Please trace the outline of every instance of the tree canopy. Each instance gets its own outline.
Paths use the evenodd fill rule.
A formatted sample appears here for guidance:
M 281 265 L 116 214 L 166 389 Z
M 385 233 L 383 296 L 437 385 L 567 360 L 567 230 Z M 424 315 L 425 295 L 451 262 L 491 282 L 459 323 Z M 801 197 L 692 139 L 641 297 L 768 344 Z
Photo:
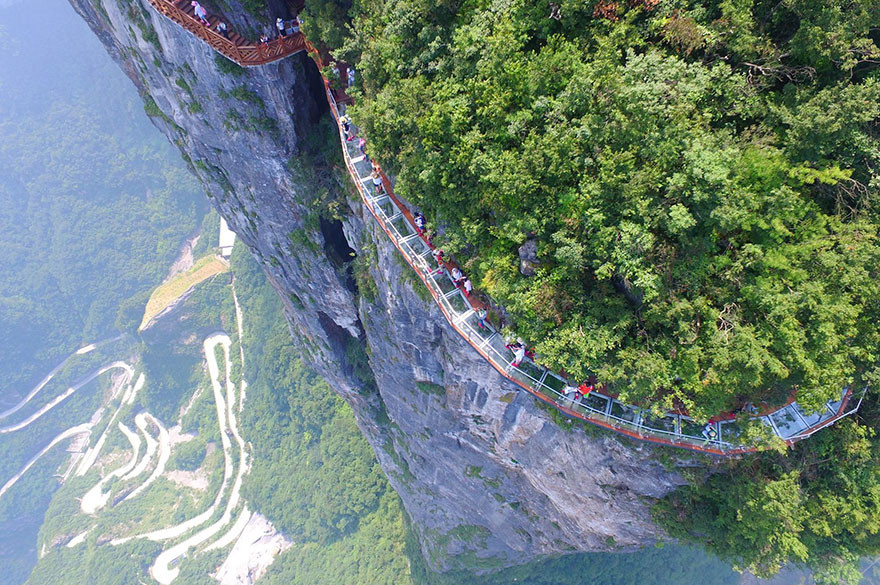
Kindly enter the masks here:
M 383 0 L 308 2 L 304 26 L 329 39 L 338 57 L 357 63 L 360 72 L 353 117 L 370 139 L 370 153 L 397 177 L 396 191 L 425 212 L 438 234 L 436 242 L 465 266 L 475 284 L 503 306 L 516 333 L 534 345 L 543 363 L 581 379 L 594 372 L 628 400 L 654 404 L 657 409 L 683 406 L 702 419 L 741 405 L 745 400 L 779 402 L 796 389 L 801 405 L 818 408 L 847 384 L 863 384 L 876 367 L 878 347 L 878 223 L 880 84 L 877 41 L 880 4 L 871 0 L 706 1 L 659 0 L 526 2 Z M 534 277 L 520 274 L 518 248 L 528 240 L 536 240 L 538 267 Z

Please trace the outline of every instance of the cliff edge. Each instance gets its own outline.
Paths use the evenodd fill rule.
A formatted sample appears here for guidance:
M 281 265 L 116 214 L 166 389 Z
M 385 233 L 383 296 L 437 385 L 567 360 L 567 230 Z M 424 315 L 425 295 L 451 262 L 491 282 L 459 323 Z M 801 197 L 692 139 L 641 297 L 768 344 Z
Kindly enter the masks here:
M 422 286 L 363 206 L 347 181 L 317 69 L 304 52 L 259 68 L 239 69 L 140 0 L 70 0 L 138 88 L 155 123 L 179 149 L 204 184 L 209 199 L 259 261 L 283 301 L 293 337 L 307 362 L 352 406 L 360 426 L 410 516 L 430 565 L 437 569 L 463 568 L 485 570 L 523 563 L 544 555 L 580 551 L 630 550 L 652 543 L 662 536 L 651 520 L 650 503 L 684 482 L 681 476 L 658 463 L 658 448 L 630 442 L 606 432 L 560 427 L 532 397 L 498 374 L 445 321 L 439 309 L 417 288 Z M 232 27 L 257 35 L 270 29 L 239 10 L 230 10 Z

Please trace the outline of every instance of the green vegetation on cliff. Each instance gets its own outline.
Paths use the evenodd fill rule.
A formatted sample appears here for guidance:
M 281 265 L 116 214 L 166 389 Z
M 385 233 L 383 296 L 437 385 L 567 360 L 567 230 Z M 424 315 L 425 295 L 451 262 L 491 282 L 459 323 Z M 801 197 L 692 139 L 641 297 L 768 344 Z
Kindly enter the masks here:
M 244 434 L 253 446 L 253 467 L 246 479 L 243 494 L 252 508 L 260 511 L 294 541 L 294 546 L 278 557 L 265 579 L 267 585 L 335 585 L 341 583 L 368 583 L 372 585 L 405 585 L 410 582 L 408 564 L 404 551 L 405 534 L 402 506 L 381 471 L 372 449 L 358 429 L 351 408 L 327 384 L 302 364 L 285 321 L 278 318 L 282 311 L 282 304 L 255 262 L 243 246 L 237 246 L 232 257 L 238 294 L 244 313 L 245 377 L 248 381 L 247 406 L 241 420 Z
M 746 400 L 780 401 L 795 387 L 802 405 L 818 408 L 849 382 L 860 386 L 876 371 L 880 298 L 877 195 L 880 188 L 880 147 L 876 138 L 880 99 L 875 25 L 880 19 L 880 6 L 873 0 L 814 2 L 631 0 L 624 2 L 559 0 L 557 14 L 547 2 L 358 1 L 307 3 L 305 26 L 341 40 L 337 54 L 358 63 L 362 85 L 352 116 L 366 130 L 372 154 L 398 177 L 397 192 L 423 209 L 441 235 L 436 240 L 463 263 L 478 285 L 506 308 L 518 333 L 534 344 L 544 363 L 581 379 L 591 372 L 614 384 L 624 400 L 650 402 L 660 409 L 682 404 L 700 419 L 741 405 Z M 518 248 L 530 238 L 537 243 L 537 271 L 531 278 L 520 275 Z
M 857 571 L 859 557 L 880 555 L 880 443 L 875 430 L 880 424 L 880 407 L 876 394 L 871 393 L 856 418 L 844 420 L 835 426 L 795 445 L 787 456 L 767 453 L 728 464 L 719 473 L 706 477 L 694 476 L 692 484 L 674 493 L 656 507 L 656 518 L 672 535 L 699 543 L 705 543 L 721 557 L 760 576 L 773 575 L 787 562 L 807 565 L 816 571 L 817 582 L 826 583 L 857 583 L 862 575 Z

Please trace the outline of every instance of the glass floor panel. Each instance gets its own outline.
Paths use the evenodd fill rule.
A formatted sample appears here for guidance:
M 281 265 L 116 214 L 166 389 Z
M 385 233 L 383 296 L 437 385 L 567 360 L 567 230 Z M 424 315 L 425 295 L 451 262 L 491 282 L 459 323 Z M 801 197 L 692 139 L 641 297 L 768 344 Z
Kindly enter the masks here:
M 831 417 L 832 416 L 827 409 L 821 412 L 807 414 L 800 406 L 795 403 L 792 405 L 801 416 L 807 423 L 808 426 L 814 426 L 823 420 Z
M 637 409 L 622 404 L 616 401 L 612 403 L 611 415 L 620 419 L 632 422 L 636 420 L 638 413 Z
M 557 392 L 562 393 L 567 384 L 566 382 L 551 372 L 548 371 L 547 375 L 543 383 Z
M 434 275 L 433 278 L 438 287 L 444 295 L 456 289 L 455 285 L 451 282 L 444 269 L 444 272 Z
M 676 419 L 672 416 L 657 417 L 649 413 L 645 413 L 642 422 L 643 426 L 654 429 L 671 433 L 675 433 Z
M 529 360 L 525 359 L 520 363 L 519 369 L 526 373 L 534 379 L 539 381 L 543 375 L 544 370 Z
M 699 439 L 705 439 L 702 434 L 705 424 L 700 424 L 692 420 L 682 417 L 681 420 L 681 434 L 693 437 Z
M 347 152 L 350 158 L 354 159 L 355 158 L 361 156 L 360 150 L 357 145 L 358 139 L 353 139 L 355 140 L 347 141 L 346 144 Z
M 387 197 L 385 200 L 380 202 L 377 206 L 387 218 L 389 218 L 397 213 L 397 210 L 393 203 Z
M 536 388 L 537 382 L 530 377 L 527 373 L 517 368 L 511 366 L 507 371 L 508 375 L 516 379 L 521 381 L 525 384 L 531 388 Z
M 480 328 L 478 323 L 479 319 L 475 312 L 465 319 L 465 321 L 469 326 L 473 333 L 480 341 L 487 339 L 494 334 L 494 330 L 488 327 Z
M 568 407 L 587 418 L 594 419 L 604 419 L 605 416 L 604 413 L 598 413 L 591 410 L 582 404 L 583 403 L 572 402 L 572 406 Z
M 720 423 L 721 439 L 722 441 L 733 444 L 743 444 L 742 435 L 742 429 L 736 421 L 728 421 Z
M 514 357 L 512 352 L 506 348 L 506 342 L 500 334 L 491 339 L 488 345 L 493 350 L 488 352 L 496 361 L 500 361 L 503 366 L 510 363 Z
M 364 178 L 370 176 L 372 172 L 372 163 L 367 159 L 354 163 L 354 165 L 358 173 L 359 177 Z M 360 156 L 359 150 L 356 156 Z M 372 187 L 372 185 L 369 186 Z
M 836 414 L 838 411 L 846 394 L 846 390 L 845 388 L 841 394 L 840 399 L 834 400 L 829 400 L 827 404 L 829 410 Z
M 392 224 L 399 234 L 403 237 L 405 237 L 413 233 L 414 233 L 407 220 L 402 216 L 392 222 Z
M 369 197 L 376 197 L 378 193 L 377 192 L 374 186 L 370 180 L 363 180 L 362 185 L 365 191 Z
M 424 255 L 430 249 L 421 237 L 418 237 L 408 242 L 413 251 L 417 255 Z
M 466 312 L 471 309 L 470 305 L 465 299 L 460 291 L 452 295 L 447 299 L 456 315 L 460 315 Z
M 792 404 L 775 412 L 770 415 L 782 438 L 788 438 L 793 436 L 807 428 L 807 426 L 798 416 Z
M 608 402 L 609 399 L 603 396 L 594 393 L 590 393 L 582 400 L 586 405 L 592 409 L 603 413 L 607 412 Z

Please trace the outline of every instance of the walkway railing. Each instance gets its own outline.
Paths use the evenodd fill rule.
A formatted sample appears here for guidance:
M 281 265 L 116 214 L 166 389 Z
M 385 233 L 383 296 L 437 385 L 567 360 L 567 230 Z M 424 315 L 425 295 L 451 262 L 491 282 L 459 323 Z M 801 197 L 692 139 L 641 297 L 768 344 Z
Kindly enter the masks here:
M 214 50 L 241 66 L 246 67 L 264 65 L 284 58 L 306 49 L 305 39 L 301 33 L 290 34 L 265 42 L 253 43 L 231 31 L 225 36 L 215 30 L 217 19 L 213 14 L 209 19 L 211 26 L 205 26 L 198 18 L 193 15 L 189 0 L 149 0 L 150 4 L 160 13 L 208 44 Z
M 568 390 L 572 385 L 561 376 L 525 358 L 515 365 L 515 357 L 501 334 L 489 325 L 481 327 L 476 310 L 445 269 L 437 271 L 431 264 L 432 247 L 414 225 L 412 214 L 395 195 L 387 177 L 382 173 L 385 194 L 377 195 L 370 192 L 367 183 L 372 183 L 373 164 L 346 137 L 340 121 L 340 110 L 328 80 L 323 78 L 325 93 L 332 114 L 337 123 L 346 166 L 362 200 L 382 229 L 428 289 L 450 325 L 485 359 L 504 377 L 569 416 L 637 439 L 711 454 L 728 456 L 757 451 L 768 445 L 745 444 L 742 430 L 736 420 L 718 420 L 705 425 L 677 412 L 655 417 L 649 410 L 626 404 L 595 390 L 576 400 Z M 305 49 L 313 56 L 322 70 L 323 62 L 317 49 L 300 34 L 290 35 L 262 45 L 243 45 L 226 38 L 207 27 L 169 0 L 148 0 L 157 10 L 206 42 L 219 53 L 243 66 L 264 64 Z M 847 411 L 853 391 L 846 387 L 837 400 L 829 400 L 821 412 L 807 413 L 794 401 L 772 412 L 752 418 L 763 424 L 776 436 L 789 445 L 807 437 L 858 410 L 861 400 Z

